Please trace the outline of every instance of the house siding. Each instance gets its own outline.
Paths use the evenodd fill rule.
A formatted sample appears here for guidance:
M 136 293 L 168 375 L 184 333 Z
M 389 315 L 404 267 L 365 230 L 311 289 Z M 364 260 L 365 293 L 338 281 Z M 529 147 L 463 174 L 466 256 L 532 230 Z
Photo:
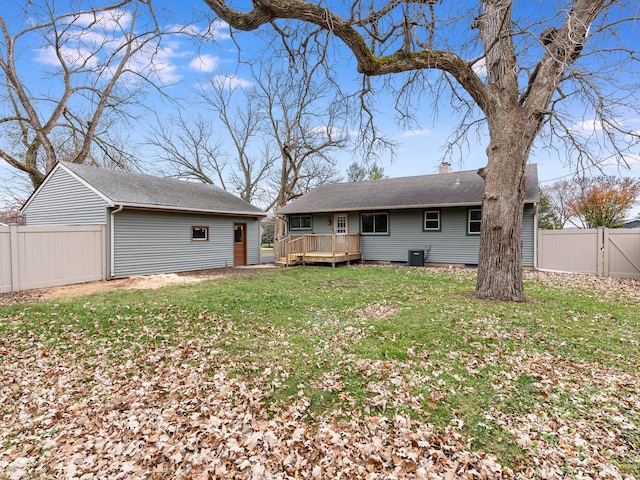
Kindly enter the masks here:
M 523 217 L 523 266 L 534 267 L 535 249 L 535 237 L 536 237 L 534 216 L 535 218 L 535 208 L 531 205 L 526 205 L 524 210 Z
M 379 261 L 408 262 L 408 251 L 418 249 L 425 250 L 426 262 L 435 263 L 476 264 L 478 259 L 479 241 L 479 236 L 466 234 L 467 208 L 441 209 L 441 231 L 424 232 L 422 226 L 423 210 L 389 211 L 389 236 L 363 235 L 361 239 L 361 249 L 364 261 Z
M 23 212 L 26 219 L 26 224 L 31 226 L 40 225 L 93 225 L 106 223 L 106 212 L 107 202 L 85 185 L 60 167 L 47 180 L 46 185 L 36 192 Z
M 362 235 L 360 241 L 363 261 L 407 262 L 409 250 L 425 250 L 425 262 L 433 263 L 477 265 L 478 259 L 480 236 L 467 234 L 467 207 L 458 207 L 454 208 L 441 208 L 441 231 L 423 231 L 423 209 L 398 210 L 389 210 L 389 235 Z M 534 207 L 528 204 L 524 209 L 523 228 L 523 266 L 534 266 Z M 328 224 L 328 218 L 333 219 L 333 214 L 313 214 L 313 229 L 304 233 L 326 234 L 333 232 L 333 226 Z M 348 216 L 348 229 L 350 234 L 360 233 L 360 212 L 350 212 Z
M 259 219 L 241 217 L 158 212 L 125 209 L 114 216 L 115 227 L 114 231 L 115 245 L 114 278 L 172 272 L 176 272 L 233 266 L 233 223 L 247 223 L 247 264 L 259 264 L 260 258 Z M 191 237 L 191 226 L 209 226 L 209 240 L 205 242 L 192 242 Z
M 251 218 L 236 218 L 234 221 L 238 223 L 247 223 L 247 229 L 246 233 L 247 237 L 247 265 L 257 265 L 261 263 L 261 245 L 262 241 L 260 233 L 260 220 L 256 220 Z M 232 239 L 234 237 L 230 234 Z

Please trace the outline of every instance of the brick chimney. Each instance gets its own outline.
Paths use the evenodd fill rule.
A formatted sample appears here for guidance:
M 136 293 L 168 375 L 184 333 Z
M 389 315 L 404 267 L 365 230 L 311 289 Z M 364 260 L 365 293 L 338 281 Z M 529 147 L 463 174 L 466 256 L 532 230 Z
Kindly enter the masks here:
M 440 174 L 445 173 L 450 173 L 453 171 L 450 163 L 444 161 L 440 164 L 439 168 L 439 172 Z

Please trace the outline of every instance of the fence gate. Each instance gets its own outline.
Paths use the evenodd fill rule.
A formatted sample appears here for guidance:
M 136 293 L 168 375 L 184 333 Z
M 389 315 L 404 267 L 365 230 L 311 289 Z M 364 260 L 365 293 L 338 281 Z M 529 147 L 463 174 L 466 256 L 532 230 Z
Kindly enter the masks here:
M 634 278 L 640 278 L 640 229 L 603 229 L 603 236 L 604 252 L 603 256 L 604 268 L 604 275 L 615 277 Z
M 576 273 L 584 273 L 607 276 L 633 278 L 640 278 L 640 229 L 617 229 L 600 228 L 590 229 L 538 230 L 538 261 L 537 268 L 543 270 Z

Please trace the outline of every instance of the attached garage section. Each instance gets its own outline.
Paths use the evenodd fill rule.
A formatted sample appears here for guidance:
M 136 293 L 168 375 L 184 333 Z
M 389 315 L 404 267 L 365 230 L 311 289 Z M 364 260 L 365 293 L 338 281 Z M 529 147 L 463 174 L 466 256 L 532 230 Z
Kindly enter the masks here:
M 106 278 L 121 278 L 133 276 L 260 264 L 260 219 L 267 215 L 261 210 L 230 193 L 212 185 L 181 181 L 69 163 L 58 163 L 43 182 L 22 207 L 28 225 L 100 225 L 104 230 Z
M 249 221 L 240 217 L 207 215 L 125 209 L 114 215 L 114 267 L 113 278 L 121 278 L 136 275 L 143 275 L 235 266 L 234 257 L 234 224 L 241 222 L 247 225 L 246 239 L 247 243 L 247 264 L 259 264 L 259 224 L 256 220 Z M 192 238 L 194 226 L 207 232 L 207 238 Z

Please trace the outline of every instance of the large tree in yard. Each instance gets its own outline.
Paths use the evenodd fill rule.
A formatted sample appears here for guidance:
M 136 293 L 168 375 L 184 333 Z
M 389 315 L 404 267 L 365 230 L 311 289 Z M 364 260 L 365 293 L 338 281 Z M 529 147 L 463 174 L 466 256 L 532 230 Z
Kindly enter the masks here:
M 131 107 L 140 107 L 147 87 L 158 91 L 166 83 L 162 69 L 167 67 L 159 58 L 162 54 L 161 38 L 170 33 L 181 33 L 178 26 L 163 28 L 150 2 L 139 0 L 117 0 L 94 2 L 40 0 L 30 1 L 5 0 L 0 7 L 0 152 L 0 158 L 29 178 L 33 188 L 38 187 L 57 161 L 62 160 L 78 163 L 93 163 L 124 168 L 133 160 L 128 146 L 118 135 L 134 117 Z
M 638 58 L 631 45 L 623 43 L 634 34 L 623 35 L 628 23 L 636 21 L 637 3 L 606 0 L 525 1 L 501 0 L 450 2 L 439 0 L 324 2 L 313 3 L 296 0 L 255 0 L 245 9 L 222 0 L 204 0 L 214 11 L 234 28 L 249 31 L 268 24 L 283 32 L 301 25 L 310 25 L 338 38 L 356 59 L 358 71 L 366 77 L 393 76 L 403 85 L 397 92 L 413 96 L 405 105 L 415 104 L 417 93 L 430 94 L 436 103 L 445 99 L 461 114 L 461 125 L 452 138 L 462 138 L 476 126 L 482 123 L 488 135 L 487 165 L 478 172 L 485 182 L 476 295 L 480 298 L 523 301 L 525 297 L 522 277 L 522 225 L 524 190 L 524 169 L 536 139 L 543 146 L 569 152 L 568 157 L 579 163 L 598 161 L 607 151 L 620 162 L 628 146 L 638 145 L 638 133 L 620 121 L 619 107 L 628 109 L 625 113 L 638 108 L 634 78 L 624 74 L 633 70 Z M 585 136 L 577 124 L 585 119 L 594 121 L 595 128 Z

